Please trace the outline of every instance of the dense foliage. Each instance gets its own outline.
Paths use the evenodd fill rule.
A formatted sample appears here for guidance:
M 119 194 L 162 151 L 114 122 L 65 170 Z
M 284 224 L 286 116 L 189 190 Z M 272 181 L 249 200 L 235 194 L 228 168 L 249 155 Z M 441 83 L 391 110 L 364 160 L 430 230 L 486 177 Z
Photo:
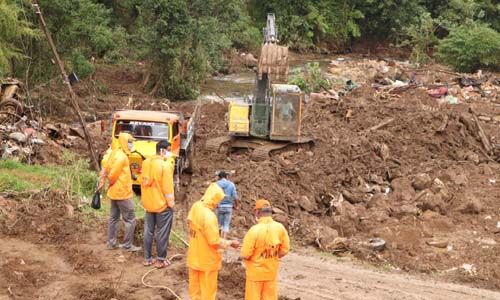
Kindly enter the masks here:
M 463 26 L 453 29 L 447 37 L 440 42 L 438 50 L 438 57 L 448 64 L 452 66 L 456 69 L 463 72 L 472 72 L 482 67 L 500 68 L 500 33 L 483 25 L 475 25 L 473 26 Z
M 126 61 L 146 61 L 145 89 L 151 93 L 177 99 L 195 98 L 200 83 L 209 72 L 228 70 L 225 54 L 232 48 L 256 52 L 262 40 L 261 31 L 265 24 L 267 12 L 276 13 L 279 39 L 295 51 L 347 51 L 353 42 L 364 39 L 381 41 L 410 49 L 410 59 L 420 64 L 434 59 L 433 53 L 437 51 L 437 58 L 460 70 L 472 71 L 478 68 L 499 68 L 498 37 L 500 26 L 500 4 L 495 0 L 451 0 L 443 1 L 421 0 L 305 0 L 299 1 L 277 0 L 53 0 L 40 2 L 50 30 L 68 69 L 83 77 L 94 73 L 93 57 L 98 63 L 112 63 Z M 33 84 L 53 78 L 57 75 L 47 43 L 38 30 L 38 21 L 28 0 L 0 0 L 0 76 L 10 75 L 27 78 Z

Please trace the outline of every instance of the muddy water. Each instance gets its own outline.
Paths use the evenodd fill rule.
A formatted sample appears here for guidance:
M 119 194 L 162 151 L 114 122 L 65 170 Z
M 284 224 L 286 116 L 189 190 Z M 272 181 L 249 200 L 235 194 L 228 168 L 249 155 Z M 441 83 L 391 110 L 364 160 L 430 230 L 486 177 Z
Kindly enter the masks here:
M 213 101 L 217 102 L 228 101 L 242 101 L 247 97 L 251 98 L 254 88 L 255 79 L 256 75 L 254 70 L 250 69 L 227 75 L 219 76 L 215 76 L 207 79 L 201 86 L 201 99 L 207 101 Z M 327 70 L 328 65 L 332 59 L 336 59 L 334 55 L 329 56 L 319 55 L 305 55 L 291 54 L 289 59 L 290 65 L 290 74 L 297 68 L 304 68 L 307 63 L 318 62 L 323 71 Z

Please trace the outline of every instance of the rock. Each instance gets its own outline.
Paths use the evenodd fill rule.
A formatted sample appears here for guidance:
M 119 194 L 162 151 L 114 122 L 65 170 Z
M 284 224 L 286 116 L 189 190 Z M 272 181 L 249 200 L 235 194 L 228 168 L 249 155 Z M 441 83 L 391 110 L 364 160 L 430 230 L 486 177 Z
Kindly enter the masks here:
M 302 196 L 299 201 L 299 206 L 304 210 L 308 212 L 310 212 L 316 209 L 316 204 L 311 201 L 307 196 Z
M 365 193 L 361 192 L 352 192 L 345 190 L 341 192 L 343 196 L 346 201 L 352 204 L 362 203 L 365 202 Z
M 472 153 L 466 156 L 467 160 L 472 162 L 476 164 L 476 165 L 480 163 L 480 159 L 478 154 L 474 153 Z
M 460 211 L 465 214 L 478 214 L 483 211 L 483 205 L 481 201 L 475 197 L 473 196 L 469 196 L 466 203 L 460 208 Z
M 405 204 L 398 207 L 391 208 L 391 212 L 390 215 L 398 218 L 402 218 L 406 216 L 416 216 L 420 214 L 420 209 L 414 205 L 410 204 Z
M 387 196 L 383 194 L 376 194 L 368 201 L 367 206 L 368 209 L 373 208 L 383 208 L 385 209 L 389 207 L 388 200 Z
M 311 151 L 306 151 L 305 154 L 310 157 L 313 157 L 314 155 L 315 154 Z
M 432 184 L 432 180 L 430 176 L 426 173 L 419 173 L 421 174 L 417 174 L 414 179 L 412 185 L 417 191 L 423 190 L 429 188 Z
M 400 178 L 395 178 L 391 183 L 392 188 L 394 191 L 393 196 L 396 200 L 401 201 L 408 201 L 412 200 L 415 195 L 415 191 L 411 183 L 408 178 L 404 177 L 398 177 Z
M 27 136 L 24 134 L 20 132 L 14 132 L 9 134 L 9 139 L 14 140 L 19 143 L 25 143 L 27 140 Z
M 431 191 L 432 189 L 432 192 L 437 194 L 438 193 L 446 187 L 444 183 L 438 178 L 435 178 L 432 184 Z
M 446 205 L 442 198 L 440 194 L 433 194 L 433 193 L 429 191 L 421 200 L 422 202 L 421 207 L 422 211 L 426 211 L 429 210 L 440 213 L 445 213 L 446 211 Z
M 325 251 L 327 251 L 331 250 L 331 246 L 334 240 L 339 237 L 338 231 L 330 227 L 325 226 L 321 226 L 321 227 L 316 228 L 316 243 L 319 248 Z
M 496 115 L 498 116 L 493 117 L 493 121 L 496 123 L 500 123 L 500 115 Z
M 485 122 L 489 122 L 493 120 L 492 119 L 491 117 L 483 116 L 478 116 L 478 119 Z
M 426 243 L 430 246 L 438 248 L 447 248 L 448 246 L 449 241 L 445 239 L 439 240 L 440 239 L 435 239 L 433 240 L 427 241 Z

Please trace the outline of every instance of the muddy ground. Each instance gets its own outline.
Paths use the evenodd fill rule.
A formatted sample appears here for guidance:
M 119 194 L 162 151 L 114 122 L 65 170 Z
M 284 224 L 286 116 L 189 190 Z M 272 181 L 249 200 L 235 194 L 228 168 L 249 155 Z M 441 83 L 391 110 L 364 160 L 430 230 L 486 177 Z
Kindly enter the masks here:
M 456 76 L 438 65 L 416 70 L 394 64 L 387 65 L 390 71 L 419 79 L 419 85 L 393 90 L 375 89 L 380 60 L 355 57 L 341 65 L 361 86 L 339 99 L 312 99 L 304 106 L 303 134 L 314 139 L 314 146 L 293 147 L 275 152 L 266 160 L 255 159 L 250 151 L 216 152 L 205 149 L 206 141 L 226 134 L 225 116 L 228 104 L 204 101 L 196 131 L 196 162 L 194 174 L 183 178 L 176 224 L 178 228 L 183 228 L 183 216 L 191 203 L 199 198 L 217 169 L 235 170 L 233 177 L 243 201 L 243 208 L 235 212 L 233 237 L 240 239 L 252 224 L 251 205 L 259 197 L 267 197 L 277 207 L 275 218 L 288 226 L 295 249 L 314 247 L 350 260 L 367 262 L 387 271 L 430 275 L 434 278 L 494 290 L 500 290 L 499 253 L 500 196 L 498 150 L 486 151 L 479 135 L 475 117 L 494 146 L 500 143 L 500 100 L 492 85 L 493 93 L 469 92 L 467 96 L 453 83 Z M 4 195 L 0 200 L 1 233 L 0 290 L 10 299 L 71 299 L 172 299 L 169 292 L 143 288 L 140 278 L 146 271 L 140 264 L 140 255 L 104 251 L 105 220 L 96 220 L 94 216 L 69 208 L 78 206 L 63 195 L 48 191 L 30 199 L 23 195 Z M 191 112 L 196 102 L 176 103 L 150 97 L 142 92 L 140 66 L 118 66 L 99 70 L 93 80 L 76 87 L 88 122 L 103 120 L 105 124 L 95 123 L 92 131 L 101 152 L 107 148 L 110 111 L 122 108 L 149 109 L 176 109 Z M 65 98 L 55 84 L 52 91 L 33 94 L 36 99 L 52 104 L 43 106 L 46 122 L 74 123 L 69 110 L 52 100 Z M 221 299 L 242 299 L 243 271 L 237 263 L 228 265 L 221 272 Z M 185 298 L 186 272 L 182 259 L 165 271 L 155 271 L 149 280 L 168 286 Z M 84 156 L 86 152 L 84 141 L 76 139 L 67 145 L 56 140 L 39 153 L 39 163 L 58 162 L 58 151 L 66 147 Z M 458 105 L 442 103 L 427 94 L 427 89 L 437 84 L 449 84 L 459 99 Z M 385 287 L 390 293 L 381 292 L 372 298 L 398 299 L 403 291 L 392 283 Z M 387 244 L 383 251 L 374 251 L 367 242 L 373 238 L 383 238 Z M 303 291 L 294 293 L 288 288 L 284 295 L 306 299 L 331 299 L 325 296 L 308 297 Z M 289 262 L 291 266 L 304 266 L 303 257 L 297 257 Z M 356 299 L 364 294 L 346 292 L 342 299 Z M 346 290 L 360 289 L 349 278 Z M 305 279 L 307 289 L 309 270 L 293 280 Z M 446 299 L 438 292 L 426 298 Z M 181 247 L 171 249 L 172 254 L 184 252 Z M 497 295 L 484 293 L 484 299 L 494 299 Z M 340 66 L 337 62 L 329 72 L 334 74 Z M 385 127 L 373 128 L 392 119 Z M 326 269 L 309 272 L 330 272 Z M 289 276 L 284 283 L 291 285 Z M 471 292 L 471 298 L 480 296 Z

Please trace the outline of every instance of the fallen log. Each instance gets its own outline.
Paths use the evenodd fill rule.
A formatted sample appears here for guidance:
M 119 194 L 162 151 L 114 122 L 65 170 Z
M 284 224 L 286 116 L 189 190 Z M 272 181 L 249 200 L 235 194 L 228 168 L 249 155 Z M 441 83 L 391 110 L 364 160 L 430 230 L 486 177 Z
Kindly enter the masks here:
M 477 117 L 472 108 L 470 108 L 469 111 L 471 112 L 472 116 L 477 128 L 477 132 L 480 138 L 485 150 L 487 153 L 491 153 L 492 149 L 493 149 L 491 144 L 482 127 L 481 126 L 479 121 Z

